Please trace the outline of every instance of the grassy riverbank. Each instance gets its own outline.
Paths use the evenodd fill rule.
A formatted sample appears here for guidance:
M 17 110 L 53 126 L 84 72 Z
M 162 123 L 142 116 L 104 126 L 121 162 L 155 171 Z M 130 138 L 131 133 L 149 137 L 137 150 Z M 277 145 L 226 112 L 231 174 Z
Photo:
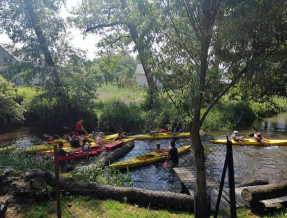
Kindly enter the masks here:
M 61 199 L 62 217 L 87 217 L 85 218 L 94 217 L 105 217 L 109 218 L 126 217 L 142 217 L 179 218 L 192 218 L 195 216 L 187 212 L 173 211 L 152 208 L 146 207 L 141 207 L 137 205 L 131 205 L 126 203 L 122 203 L 112 200 L 108 200 L 104 201 L 91 198 L 87 197 L 73 197 L 64 197 Z M 57 217 L 56 204 L 55 200 L 34 205 L 31 205 L 31 207 L 27 208 L 24 212 L 20 214 L 15 210 L 10 210 L 7 215 L 13 215 L 13 217 L 35 218 L 42 217 Z M 237 208 L 237 218 L 268 218 L 274 217 L 281 218 L 286 217 L 286 211 L 281 211 L 274 213 L 268 213 L 264 214 L 254 213 L 248 208 Z M 218 217 L 230 217 L 230 211 L 228 210 L 220 211 Z

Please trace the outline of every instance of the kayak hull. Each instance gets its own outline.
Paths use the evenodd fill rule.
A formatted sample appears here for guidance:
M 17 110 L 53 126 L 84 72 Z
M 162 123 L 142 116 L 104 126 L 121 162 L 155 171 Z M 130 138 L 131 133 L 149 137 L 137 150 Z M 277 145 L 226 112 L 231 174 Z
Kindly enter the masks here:
M 186 138 L 190 137 L 190 133 L 189 132 L 185 132 L 176 134 L 168 132 L 164 132 L 162 133 L 158 133 L 151 135 L 153 134 L 144 134 L 131 136 L 133 137 L 137 140 L 156 139 L 161 139 L 178 138 Z
M 232 140 L 232 144 L 237 145 L 248 145 L 261 146 L 265 146 L 262 143 L 258 142 L 254 139 L 247 139 L 243 142 L 240 142 Z M 271 146 L 287 146 L 287 140 L 267 140 L 266 138 L 265 142 L 266 142 Z M 226 144 L 227 142 L 227 140 L 225 139 L 218 139 L 214 140 L 210 140 L 211 143 L 216 144 Z
M 80 149 L 74 153 L 71 154 L 67 156 L 58 156 L 58 161 L 61 162 L 69 160 L 80 159 L 85 157 L 90 156 L 96 155 L 103 150 L 103 148 L 99 148 L 97 149 L 93 149 L 89 151 L 83 151 L 83 149 Z
M 37 145 L 25 148 L 23 151 L 27 153 L 39 152 L 41 151 L 52 150 L 55 144 L 58 145 L 59 143 L 63 143 L 63 147 L 67 147 L 69 146 L 70 148 L 70 143 L 63 139 L 60 139 L 56 140 L 49 142 L 45 143 L 47 144 Z
M 162 155 L 156 152 L 150 152 L 140 155 L 139 155 L 133 158 L 122 161 L 109 165 L 110 168 L 115 169 L 121 169 L 137 167 L 150 164 L 153 163 L 166 159 L 166 155 Z M 189 145 L 181 147 L 178 148 L 178 153 L 181 154 L 186 152 L 189 150 L 191 146 Z M 163 154 L 167 154 L 169 150 L 170 149 L 163 149 Z

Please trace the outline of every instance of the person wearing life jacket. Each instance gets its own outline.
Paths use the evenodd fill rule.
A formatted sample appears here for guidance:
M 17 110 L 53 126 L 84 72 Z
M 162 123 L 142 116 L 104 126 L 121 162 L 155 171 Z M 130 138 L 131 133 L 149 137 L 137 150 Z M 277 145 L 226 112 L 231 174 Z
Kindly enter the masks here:
M 231 136 L 230 136 L 232 140 L 240 142 L 244 142 L 245 140 L 244 141 L 243 136 L 238 136 L 238 134 L 239 132 L 235 130 Z
M 254 139 L 258 142 L 266 146 L 270 144 L 265 140 L 264 139 L 261 134 L 262 133 L 258 132 L 254 134 Z

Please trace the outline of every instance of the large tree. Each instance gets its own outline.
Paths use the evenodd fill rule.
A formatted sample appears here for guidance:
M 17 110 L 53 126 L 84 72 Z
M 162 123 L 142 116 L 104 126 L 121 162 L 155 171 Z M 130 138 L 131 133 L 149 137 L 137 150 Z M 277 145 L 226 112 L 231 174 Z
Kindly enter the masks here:
M 15 45 L 19 45 L 15 54 L 21 61 L 25 63 L 26 72 L 33 73 L 38 70 L 38 74 L 44 83 L 50 83 L 55 84 L 58 89 L 62 88 L 61 82 L 57 68 L 58 62 L 62 62 L 67 51 L 67 42 L 64 41 L 65 29 L 64 22 L 59 16 L 59 10 L 63 2 L 59 0 L 48 1 L 26 0 L 3 0 L 0 4 L 0 32 L 8 34 L 8 35 Z
M 195 192 L 195 217 L 208 217 L 205 172 L 205 162 L 204 149 L 199 136 L 199 131 L 205 119 L 209 112 L 224 94 L 228 92 L 231 87 L 246 77 L 251 81 L 256 82 L 257 75 L 266 75 L 265 86 L 277 80 L 279 73 L 273 74 L 261 65 L 267 61 L 277 67 L 286 61 L 286 55 L 283 55 L 286 50 L 286 1 L 244 1 L 220 1 L 212 0 L 190 1 L 186 0 L 174 1 L 164 0 L 158 4 L 162 19 L 158 23 L 160 31 L 153 35 L 160 40 L 153 50 L 153 58 L 156 65 L 158 74 L 165 90 L 173 103 L 184 118 L 189 124 L 196 162 L 197 172 L 197 188 Z M 222 77 L 222 69 L 224 76 L 231 81 L 227 84 L 220 81 Z M 268 90 L 272 93 L 276 93 L 276 88 L 265 88 L 258 90 Z M 284 79 L 283 90 L 286 96 L 286 79 Z M 281 63 L 273 63 L 279 55 Z
M 65 20 L 60 17 L 60 11 L 63 6 L 64 0 L 4 0 L 0 2 L 0 32 L 8 35 L 14 44 L 14 54 L 19 60 L 19 66 L 16 66 L 22 78 L 32 81 L 32 78 L 37 78 L 37 85 L 44 89 L 35 101 L 41 104 L 41 98 L 47 101 L 56 108 L 59 116 L 64 120 L 74 122 L 73 119 L 78 119 L 75 115 L 79 116 L 92 109 L 87 108 L 92 105 L 95 97 L 96 99 L 96 90 L 102 79 L 97 76 L 101 73 L 91 66 L 83 59 L 84 55 L 82 51 L 73 49 L 69 42 L 70 37 L 68 32 L 66 31 Z M 47 110 L 52 110 L 48 107 Z
M 153 43 L 153 37 L 151 37 L 152 31 L 157 25 L 154 25 L 153 16 L 155 9 L 149 1 L 145 0 L 138 1 L 120 0 L 110 0 L 106 1 L 98 0 L 83 0 L 80 6 L 76 10 L 72 10 L 74 14 L 73 19 L 75 25 L 80 28 L 86 33 L 94 33 L 99 35 L 103 38 L 99 44 L 105 49 L 109 48 L 119 48 L 120 50 L 124 47 L 129 48 L 132 42 L 135 46 L 134 50 L 138 52 L 139 58 L 143 66 L 149 86 L 152 90 L 156 88 L 156 84 L 151 69 L 152 58 L 150 50 Z M 148 19 L 145 18 L 149 15 Z

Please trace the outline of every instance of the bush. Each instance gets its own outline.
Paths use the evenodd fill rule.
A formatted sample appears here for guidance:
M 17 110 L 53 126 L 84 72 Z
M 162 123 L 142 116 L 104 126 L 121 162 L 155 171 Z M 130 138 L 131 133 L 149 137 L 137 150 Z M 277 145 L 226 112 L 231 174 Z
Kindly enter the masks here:
M 108 102 L 104 104 L 102 104 L 101 109 L 99 112 L 99 128 L 103 131 L 116 132 L 120 130 L 129 131 L 133 131 L 133 132 L 141 130 L 143 127 L 143 120 L 141 117 L 141 113 L 140 109 L 137 105 L 133 104 L 131 104 L 127 105 L 120 101 L 116 101 L 112 102 Z
M 248 102 L 242 101 L 221 101 L 218 105 L 218 106 L 212 109 L 208 115 L 202 127 L 206 130 L 210 130 L 212 131 L 220 129 L 230 129 L 238 127 L 250 126 L 256 118 L 256 116 Z
M 0 77 L 0 106 L 1 104 L 0 111 L 0 124 L 10 125 L 13 124 L 19 124 L 23 122 L 24 120 L 24 114 L 23 116 L 24 111 L 20 104 L 18 102 L 21 98 L 17 93 L 17 89 L 12 86 L 12 84 L 7 81 L 1 76 Z
M 285 99 L 275 97 L 271 99 L 266 99 L 263 103 L 255 102 L 252 103 L 252 108 L 257 116 L 263 118 L 268 117 L 272 117 L 280 113 L 281 112 L 287 111 L 287 104 Z
M 94 129 L 97 120 L 96 115 L 93 109 L 94 107 L 93 102 L 85 101 L 75 98 L 68 97 L 64 100 L 61 98 L 56 98 L 51 96 L 47 93 L 42 93 L 42 94 L 35 96 L 26 104 L 26 108 L 27 112 L 25 115 L 27 119 L 27 123 L 32 125 L 37 126 L 44 128 L 52 127 L 59 130 L 63 128 L 63 126 L 68 126 L 73 130 L 77 121 L 81 118 L 83 118 L 85 122 L 85 129 Z

